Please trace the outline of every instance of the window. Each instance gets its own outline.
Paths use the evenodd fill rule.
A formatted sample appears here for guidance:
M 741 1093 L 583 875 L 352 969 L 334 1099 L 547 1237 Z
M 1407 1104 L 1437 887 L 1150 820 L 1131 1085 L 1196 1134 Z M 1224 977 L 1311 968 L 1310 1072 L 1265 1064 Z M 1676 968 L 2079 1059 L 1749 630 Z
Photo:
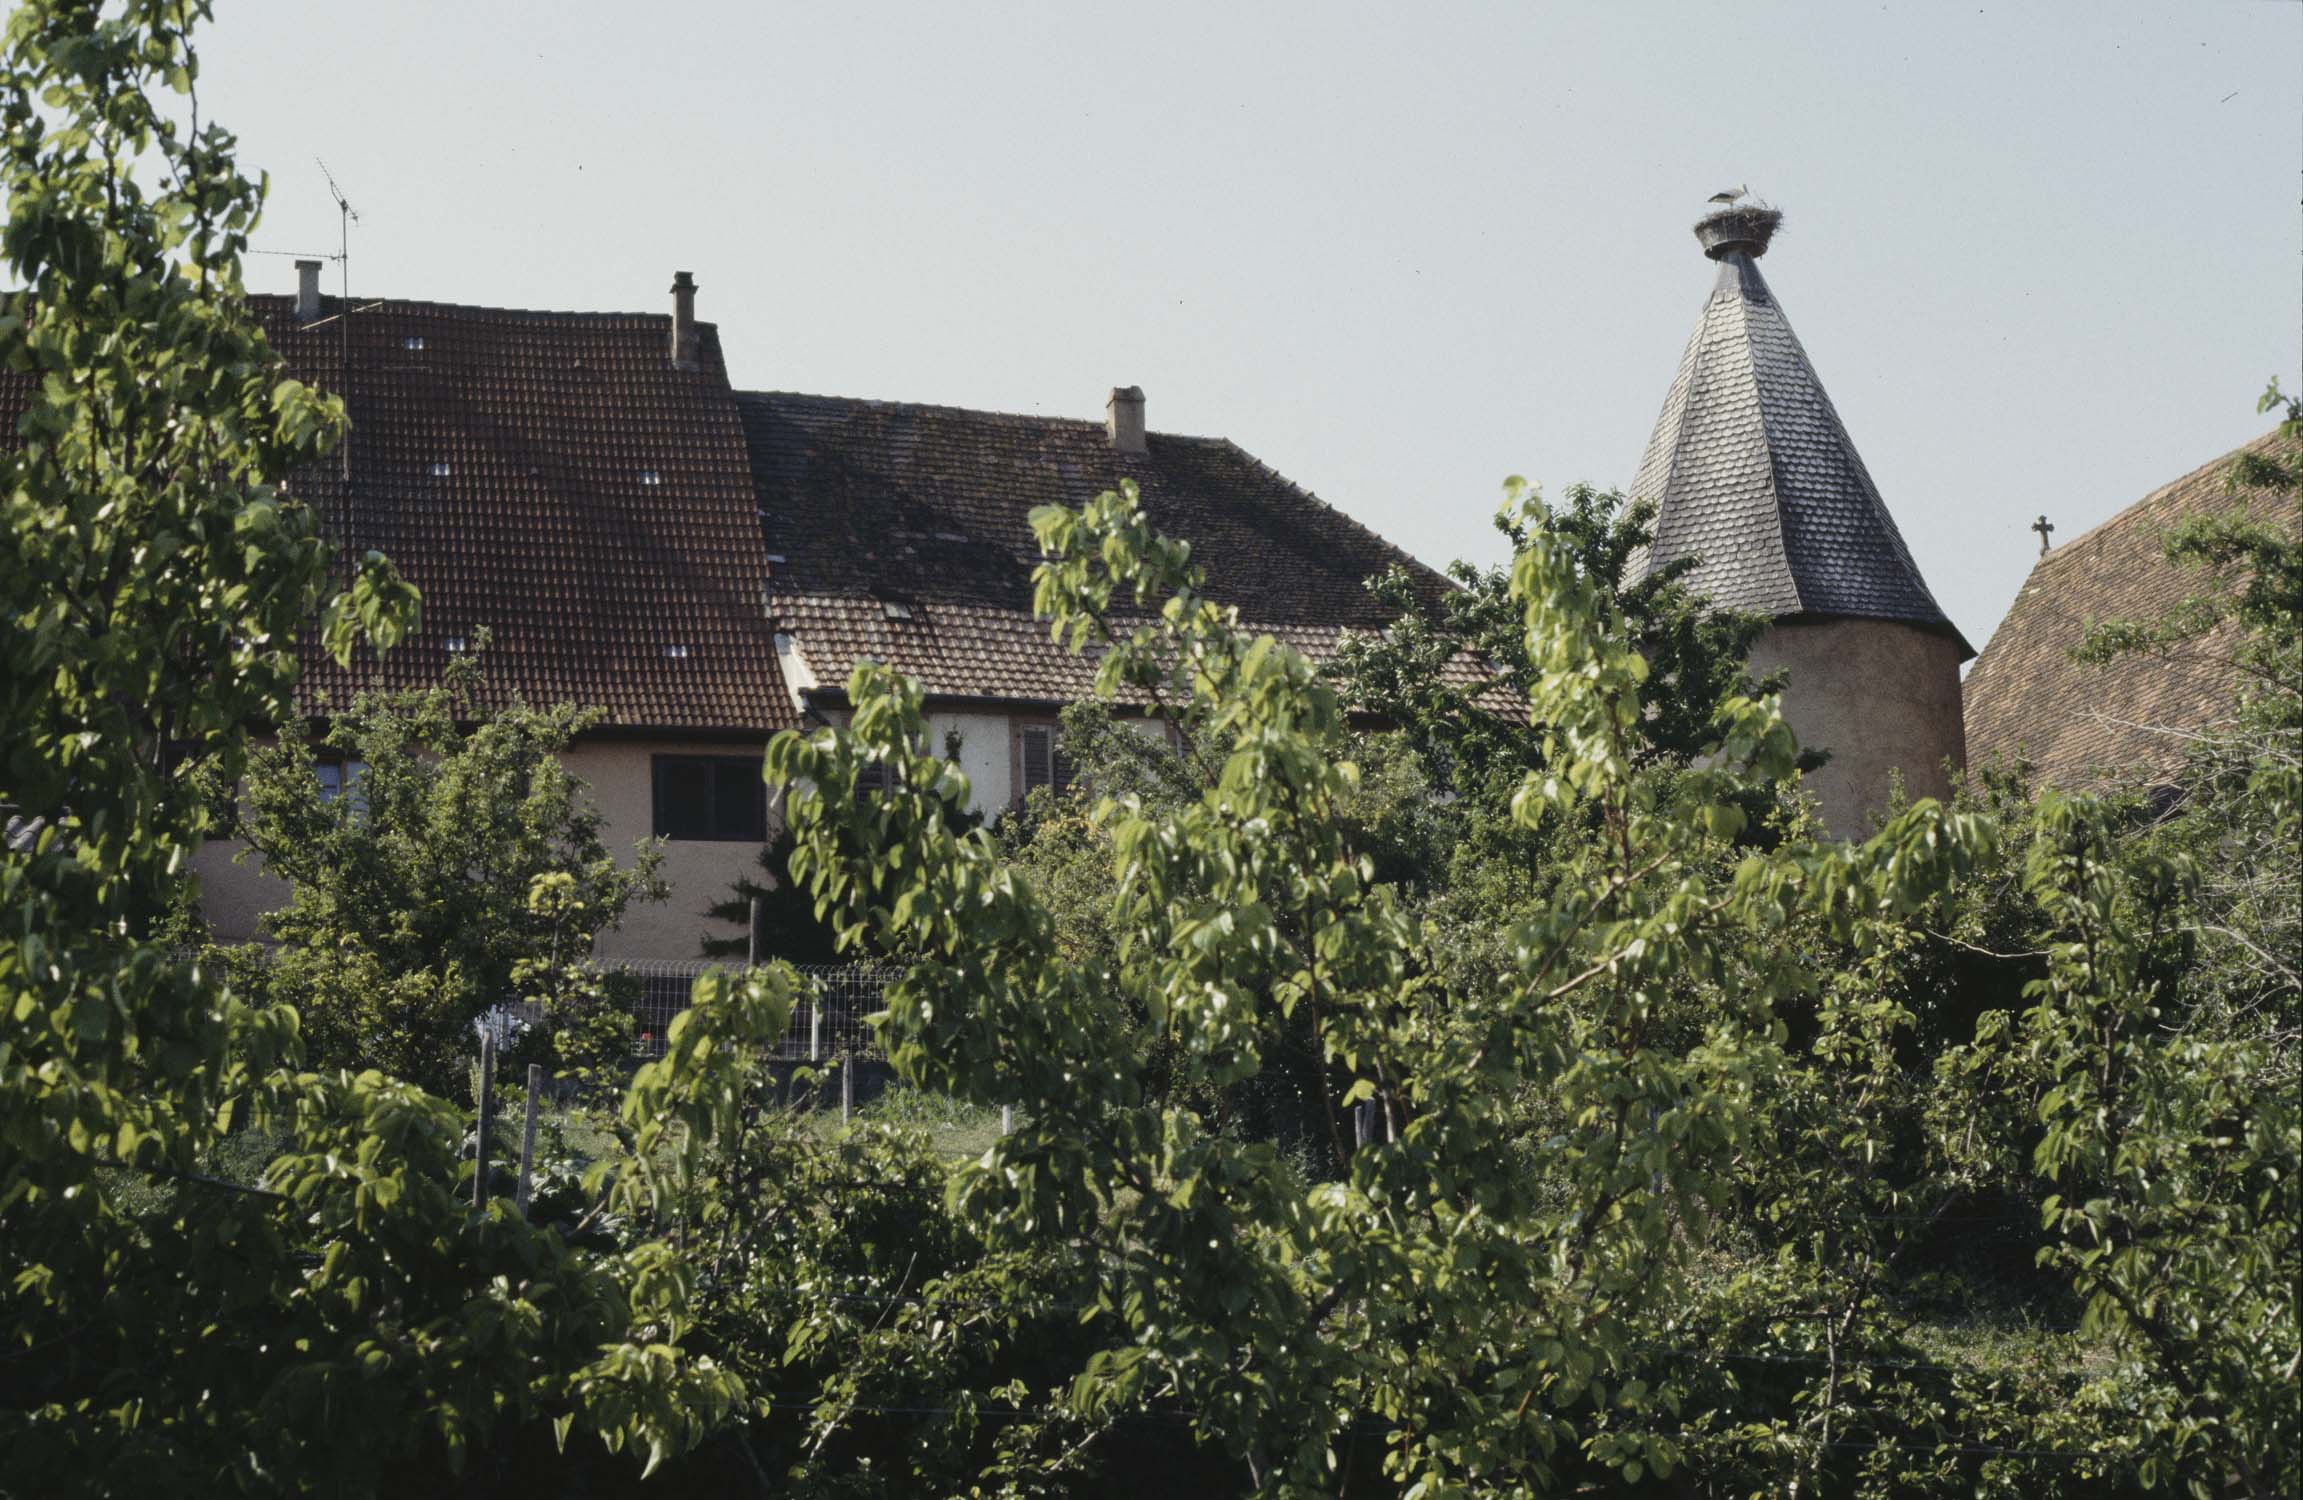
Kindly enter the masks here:
M 323 804 L 345 799 L 355 822 L 364 823 L 368 809 L 367 799 L 362 784 L 367 768 L 364 760 L 353 758 L 337 760 L 319 760 L 314 763 Z
M 765 790 L 758 756 L 653 756 L 653 823 L 656 836 L 676 840 L 765 841 Z
M 1022 725 L 1017 732 L 1017 794 L 1019 800 L 1033 788 L 1046 786 L 1059 793 L 1069 790 L 1073 777 L 1072 764 L 1061 748 L 1056 727 L 1050 724 Z
M 856 782 L 856 800 L 861 803 L 886 794 L 893 790 L 895 783 L 892 769 L 886 762 L 876 760 L 859 767 Z

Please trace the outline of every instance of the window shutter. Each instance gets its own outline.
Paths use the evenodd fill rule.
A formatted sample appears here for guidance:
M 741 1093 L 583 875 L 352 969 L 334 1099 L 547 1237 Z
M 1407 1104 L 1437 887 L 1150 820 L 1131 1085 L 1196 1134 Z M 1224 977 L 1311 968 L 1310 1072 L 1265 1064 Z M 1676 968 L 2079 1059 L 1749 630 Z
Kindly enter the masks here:
M 1021 730 L 1022 792 L 1051 785 L 1053 780 L 1053 732 L 1045 726 L 1027 726 Z

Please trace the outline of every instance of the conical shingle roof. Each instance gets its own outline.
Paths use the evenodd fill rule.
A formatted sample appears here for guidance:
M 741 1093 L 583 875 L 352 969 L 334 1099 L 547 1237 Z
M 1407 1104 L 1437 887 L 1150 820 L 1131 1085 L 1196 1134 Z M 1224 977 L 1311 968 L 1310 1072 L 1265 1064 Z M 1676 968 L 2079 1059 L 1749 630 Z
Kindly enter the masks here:
M 1631 577 L 1690 554 L 1700 559 L 1687 582 L 1718 606 L 1783 617 L 1852 617 L 1897 620 L 1958 636 L 1931 594 L 1811 363 L 1757 266 L 1777 217 L 1768 210 L 1732 209 L 1703 220 L 1696 232 L 1720 268 L 1633 483 L 1633 497 L 1656 502 L 1655 542 L 1632 566 Z

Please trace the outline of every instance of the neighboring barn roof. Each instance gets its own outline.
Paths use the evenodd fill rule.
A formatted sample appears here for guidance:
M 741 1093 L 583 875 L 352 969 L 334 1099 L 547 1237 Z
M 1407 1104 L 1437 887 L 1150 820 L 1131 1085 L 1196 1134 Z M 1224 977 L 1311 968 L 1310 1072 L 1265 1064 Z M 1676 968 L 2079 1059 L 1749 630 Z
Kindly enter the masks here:
M 327 298 L 319 321 L 299 327 L 289 297 L 252 298 L 273 342 L 298 376 L 345 395 L 352 426 L 346 449 L 292 482 L 352 547 L 382 549 L 423 593 L 422 631 L 384 658 L 382 681 L 396 687 L 436 682 L 453 643 L 488 628 L 490 686 L 535 702 L 574 701 L 605 708 L 612 726 L 765 731 L 796 722 L 778 672 L 764 600 L 768 578 L 742 433 L 713 328 L 702 325 L 698 368 L 682 371 L 670 361 L 668 316 L 515 311 L 400 301 L 357 304 L 347 325 Z M 312 705 L 342 701 L 377 674 L 366 655 L 348 673 L 313 651 L 302 690 Z
M 1365 589 L 1363 581 L 1394 566 L 1406 567 L 1431 599 L 1452 587 L 1440 576 L 1225 441 L 1150 433 L 1141 454 L 1118 451 L 1101 423 L 778 393 L 741 393 L 740 403 L 773 562 L 773 606 L 794 681 L 836 692 L 857 659 L 869 656 L 912 674 L 934 695 L 1054 702 L 1080 696 L 1092 682 L 1092 663 L 1064 651 L 1031 616 L 1031 571 L 1040 556 L 1027 516 L 1041 504 L 1077 505 L 1132 478 L 1154 526 L 1190 542 L 1211 598 L 1237 606 L 1244 621 L 1320 658 L 1332 653 L 1340 628 L 1381 631 L 1393 615 Z
M 1814 369 L 1756 264 L 1779 218 L 1768 210 L 1729 209 L 1700 222 L 1696 233 L 1720 268 L 1633 483 L 1632 497 L 1656 502 L 1655 541 L 1629 573 L 1642 578 L 1649 567 L 1695 554 L 1700 560 L 1686 581 L 1718 606 L 1782 617 L 1809 615 L 1897 619 L 1957 637 L 1958 633 L 1933 598 Z
M 2039 557 L 2016 600 L 1964 681 L 1966 729 L 1970 762 L 2027 755 L 2045 780 L 2077 786 L 2103 775 L 2159 774 L 2172 769 L 2184 756 L 2183 732 L 2229 723 L 2233 716 L 2235 685 L 2228 634 L 2221 631 L 2172 652 L 2128 655 L 2103 665 L 2082 665 L 2069 657 L 2092 623 L 2114 618 L 2151 622 L 2202 589 L 2203 575 L 2166 559 L 2162 544 L 2167 529 L 2187 517 L 2242 503 L 2226 486 L 2232 463 L 2242 453 L 2275 451 L 2283 444 L 2275 431 L 2166 485 L 2102 524 Z

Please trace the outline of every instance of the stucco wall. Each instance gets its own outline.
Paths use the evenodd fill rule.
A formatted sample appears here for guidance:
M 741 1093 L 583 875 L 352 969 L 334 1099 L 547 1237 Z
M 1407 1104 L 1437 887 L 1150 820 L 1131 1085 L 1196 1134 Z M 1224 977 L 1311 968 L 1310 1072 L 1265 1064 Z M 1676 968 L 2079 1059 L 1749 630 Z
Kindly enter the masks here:
M 738 930 L 707 922 L 703 909 L 727 895 L 738 876 L 754 871 L 760 845 L 750 842 L 674 841 L 667 844 L 661 872 L 671 892 L 666 901 L 632 908 L 620 926 L 602 935 L 599 950 L 602 956 L 621 959 L 684 959 L 698 957 L 703 935 L 734 936 Z M 667 740 L 642 742 L 584 742 L 563 757 L 570 770 L 589 785 L 591 799 L 603 816 L 602 838 L 609 850 L 628 865 L 638 843 L 652 837 L 653 797 L 650 757 L 657 754 L 739 755 L 758 760 L 764 755 L 764 741 L 752 745 Z M 260 917 L 285 902 L 288 885 L 264 872 L 257 860 L 238 861 L 245 845 L 233 839 L 206 845 L 194 859 L 204 914 L 220 942 L 246 942 L 259 936 Z
M 601 935 L 598 952 L 604 957 L 620 959 L 687 959 L 699 957 L 704 936 L 740 936 L 740 928 L 709 922 L 704 909 L 728 895 L 738 876 L 756 873 L 760 846 L 756 842 L 669 840 L 660 872 L 671 893 L 665 901 L 630 908 L 620 926 Z M 637 844 L 653 836 L 652 756 L 667 754 L 741 756 L 757 762 L 764 758 L 764 743 L 666 741 L 585 741 L 571 748 L 562 759 L 570 771 L 589 785 L 593 802 L 603 816 L 602 840 L 620 859 L 628 862 Z
M 943 757 L 948 736 L 956 731 L 960 739 L 958 764 L 969 781 L 973 804 L 977 809 L 994 810 L 1006 808 L 1014 798 L 1013 719 L 1008 714 L 935 710 L 927 715 L 930 726 L 929 753 Z
M 661 873 L 671 893 L 665 901 L 631 908 L 620 926 L 602 935 L 598 952 L 610 959 L 687 959 L 699 957 L 704 936 L 737 936 L 739 929 L 708 921 L 704 908 L 726 896 L 740 876 L 757 874 L 758 843 L 680 840 L 667 842 Z M 564 756 L 569 770 L 589 785 L 591 799 L 603 816 L 602 837 L 608 848 L 627 863 L 653 830 L 652 756 L 664 754 L 764 757 L 764 744 L 665 739 L 644 741 L 585 740 Z M 1051 722 L 1047 714 L 937 710 L 930 714 L 930 752 L 942 756 L 948 732 L 959 734 L 959 764 L 969 779 L 975 807 L 995 812 L 1007 808 L 1015 798 L 1014 728 L 1020 722 Z M 286 900 L 286 884 L 265 874 L 256 862 L 234 862 L 243 845 L 225 840 L 205 847 L 194 861 L 208 923 L 222 942 L 244 942 L 257 937 L 260 917 Z M 1130 721 L 1132 726 L 1154 736 L 1164 732 L 1154 721 Z
M 1838 837 L 1861 837 L 1869 831 L 1872 817 L 1886 805 L 1892 771 L 1900 770 L 1912 796 L 1945 796 L 1950 788 L 1944 764 L 1965 765 L 1958 644 L 1948 637 L 1886 620 L 1785 621 L 1767 629 L 1752 649 L 1751 666 L 1754 676 L 1782 669 L 1790 673 L 1784 696 L 1785 715 L 1803 745 L 1831 751 L 1830 761 L 1806 778 L 1828 828 Z

